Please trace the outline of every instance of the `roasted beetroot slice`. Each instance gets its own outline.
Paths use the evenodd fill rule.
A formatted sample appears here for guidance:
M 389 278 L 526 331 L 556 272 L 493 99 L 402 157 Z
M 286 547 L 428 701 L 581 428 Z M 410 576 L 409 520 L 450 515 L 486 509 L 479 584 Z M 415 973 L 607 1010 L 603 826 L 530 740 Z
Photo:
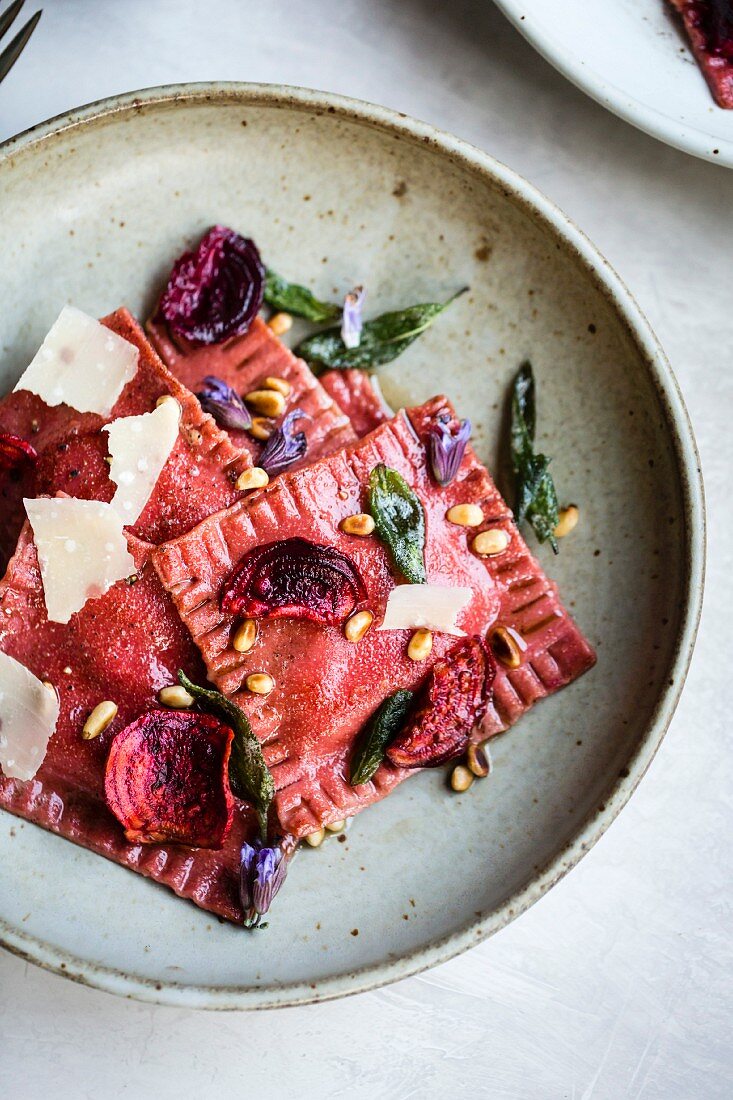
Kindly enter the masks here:
M 253 241 L 224 226 L 216 225 L 204 235 L 196 250 L 182 254 L 175 263 L 159 305 L 159 314 L 168 324 L 173 332 L 194 344 L 214 344 L 247 331 L 262 305 L 264 289 L 265 271 L 257 248 Z
M 333 625 L 341 624 L 354 612 L 366 604 L 367 594 L 364 582 L 354 563 L 339 550 L 297 537 L 253 548 L 241 560 L 223 586 L 220 606 L 225 613 L 256 618 L 279 618 L 302 619 Z
M 220 849 L 231 826 L 234 804 L 227 777 L 233 731 L 211 716 L 165 710 L 153 710 L 143 714 L 119 733 L 112 742 L 106 766 L 105 791 L 108 805 L 125 829 L 125 837 L 132 843 L 178 843 L 194 847 Z
M 5 433 L 0 433 L 0 470 L 13 470 L 26 463 L 36 463 L 38 456 L 36 450 L 30 443 L 16 435 Z
M 478 638 L 468 638 L 457 643 L 442 660 L 437 661 L 430 673 L 417 707 L 404 729 L 387 749 L 386 757 L 394 765 L 402 768 L 435 767 L 462 754 L 467 748 L 471 732 L 481 721 L 486 711 L 496 669 L 493 658 Z

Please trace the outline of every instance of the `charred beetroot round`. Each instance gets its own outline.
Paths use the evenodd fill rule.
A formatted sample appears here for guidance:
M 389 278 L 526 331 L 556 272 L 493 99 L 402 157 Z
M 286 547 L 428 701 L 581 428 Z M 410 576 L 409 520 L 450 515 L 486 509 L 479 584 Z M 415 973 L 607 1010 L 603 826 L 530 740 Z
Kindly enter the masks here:
M 113 740 L 106 765 L 105 790 L 108 805 L 125 829 L 125 836 L 131 843 L 178 843 L 194 847 L 221 849 L 231 824 L 234 804 L 227 777 L 233 731 L 210 715 L 162 710 L 153 710 L 143 714 L 119 733 Z
M 8 433 L 0 433 L 0 470 L 13 470 L 26 463 L 36 463 L 38 456 L 36 450 L 30 443 L 15 435 Z
M 417 705 L 403 730 L 386 750 L 387 759 L 396 767 L 436 767 L 462 754 L 466 750 L 471 732 L 485 714 L 496 668 L 492 657 L 479 638 L 467 638 L 457 643 L 442 660 L 437 661 L 429 676 Z
M 254 548 L 245 555 L 225 583 L 221 597 L 221 608 L 226 613 L 256 618 L 284 618 L 303 619 L 331 625 L 341 624 L 355 611 L 364 606 L 367 596 L 365 585 L 354 563 L 339 550 L 296 537 Z
M 175 263 L 159 305 L 159 313 L 174 333 L 195 344 L 215 344 L 247 331 L 262 305 L 264 289 L 265 271 L 257 248 L 253 241 L 224 226 L 216 225 L 204 236 L 196 250 L 184 253 Z

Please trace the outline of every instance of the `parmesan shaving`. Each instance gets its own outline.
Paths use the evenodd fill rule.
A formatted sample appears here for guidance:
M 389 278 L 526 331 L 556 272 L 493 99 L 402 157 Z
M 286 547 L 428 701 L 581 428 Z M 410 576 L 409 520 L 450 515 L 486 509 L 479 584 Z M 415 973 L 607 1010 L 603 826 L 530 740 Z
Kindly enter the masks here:
M 466 633 L 456 626 L 458 615 L 470 604 L 473 594 L 471 588 L 441 586 L 426 584 L 403 584 L 393 589 L 389 595 L 383 621 L 378 630 L 396 630 L 421 628 L 463 637 Z
M 133 524 L 143 511 L 178 437 L 180 412 L 179 403 L 173 399 L 164 401 L 152 412 L 117 419 L 102 429 L 109 434 L 110 476 L 117 488 L 111 503 L 125 525 Z
M 59 702 L 55 691 L 45 685 L 23 665 L 5 653 L 0 652 L 0 766 L 7 777 L 28 781 L 34 776 L 44 760 L 49 740 L 54 731 L 59 713 Z
M 38 556 L 48 620 L 66 624 L 73 614 L 81 609 L 88 600 L 102 596 L 117 582 L 135 573 L 135 563 L 128 550 L 121 517 L 109 503 L 71 498 L 40 498 L 23 501 L 32 527 Z
M 48 333 L 39 350 L 15 387 L 15 391 L 24 390 L 34 393 L 50 406 L 65 404 L 81 412 L 88 412 L 108 417 L 126 384 L 133 379 L 137 371 L 139 352 L 136 347 L 91 317 L 71 306 L 65 306 Z

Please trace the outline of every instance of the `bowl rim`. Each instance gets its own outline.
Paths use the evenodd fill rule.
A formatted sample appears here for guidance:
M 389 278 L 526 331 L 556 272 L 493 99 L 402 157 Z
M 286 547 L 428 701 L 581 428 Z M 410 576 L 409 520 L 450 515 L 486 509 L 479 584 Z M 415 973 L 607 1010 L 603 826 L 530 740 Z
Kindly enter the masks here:
M 104 991 L 144 1001 L 182 1007 L 224 1009 L 284 1007 L 319 1002 L 371 990 L 447 961 L 497 932 L 546 893 L 597 842 L 631 796 L 652 761 L 667 730 L 685 682 L 700 619 L 705 569 L 706 527 L 702 473 L 690 419 L 671 367 L 645 316 L 616 272 L 580 229 L 533 185 L 485 152 L 426 123 L 388 108 L 326 92 L 273 84 L 213 81 L 158 86 L 104 98 L 45 121 L 0 144 L 0 173 L 13 157 L 74 128 L 90 129 L 118 116 L 183 104 L 264 106 L 310 113 L 328 113 L 427 146 L 503 191 L 505 196 L 540 222 L 576 261 L 613 308 L 643 360 L 661 406 L 678 473 L 684 525 L 683 609 L 667 678 L 644 733 L 599 808 L 582 820 L 572 838 L 555 857 L 498 907 L 452 933 L 397 958 L 321 980 L 315 988 L 306 983 L 232 987 L 156 981 L 73 956 L 0 919 L 0 946 L 54 973 Z
M 724 167 L 733 168 L 733 141 L 725 137 L 716 137 L 698 126 L 670 116 L 630 95 L 578 59 L 576 54 L 559 43 L 551 40 L 535 25 L 521 0 L 494 0 L 495 4 L 516 29 L 541 56 L 572 84 L 621 119 L 650 136 L 682 152 Z M 714 101 L 701 73 L 702 93 L 708 96 L 712 107 L 721 110 Z

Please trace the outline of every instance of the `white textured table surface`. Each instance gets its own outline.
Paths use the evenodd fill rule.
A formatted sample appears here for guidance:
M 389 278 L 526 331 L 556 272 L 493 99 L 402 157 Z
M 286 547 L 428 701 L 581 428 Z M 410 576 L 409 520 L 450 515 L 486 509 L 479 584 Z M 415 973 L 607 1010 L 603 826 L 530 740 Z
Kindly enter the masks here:
M 454 1096 L 528 1100 L 714 1100 L 732 1095 L 731 829 L 733 820 L 730 713 L 733 534 L 730 481 L 733 458 L 733 309 L 731 303 L 733 173 L 674 152 L 617 120 L 564 81 L 510 28 L 488 0 L 123 0 L 45 0 L 43 18 L 25 55 L 0 89 L 0 139 L 75 105 L 116 92 L 181 80 L 234 79 L 306 85 L 376 101 L 418 116 L 483 147 L 537 184 L 584 228 L 626 280 L 660 336 L 683 388 L 702 454 L 711 523 L 707 597 L 702 629 L 686 691 L 665 743 L 631 804 L 582 864 L 535 907 L 501 934 L 447 965 L 384 990 L 334 1003 L 273 1013 L 215 1015 L 130 1003 L 65 982 L 0 952 L 0 1034 L 2 1094 L 14 1098 L 210 1097 L 396 1098 Z

